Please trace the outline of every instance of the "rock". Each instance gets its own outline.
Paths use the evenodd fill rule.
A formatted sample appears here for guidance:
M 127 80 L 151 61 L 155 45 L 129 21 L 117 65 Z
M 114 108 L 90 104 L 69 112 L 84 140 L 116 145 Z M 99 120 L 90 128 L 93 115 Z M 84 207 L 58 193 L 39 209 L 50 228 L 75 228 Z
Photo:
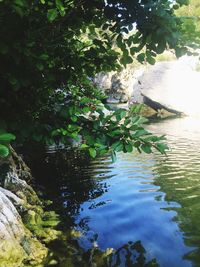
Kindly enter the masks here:
M 143 102 L 146 106 L 150 107 L 155 110 L 156 110 L 157 114 L 158 112 L 158 117 L 162 118 L 161 113 L 166 114 L 167 115 L 168 114 L 169 116 L 168 117 L 173 115 L 174 116 L 180 115 L 179 116 L 183 115 L 183 113 L 179 111 L 175 110 L 164 105 L 155 101 L 148 97 L 144 95 L 143 96 Z M 165 117 L 166 118 L 168 116 L 165 116 Z M 161 111 L 163 112 L 160 112 Z
M 16 172 L 8 172 L 4 180 L 3 187 L 8 190 L 16 194 L 19 198 L 23 199 L 30 204 L 33 204 L 40 203 L 39 199 L 36 194 L 32 187 L 28 185 L 26 181 L 19 178 Z
M 16 206 L 22 206 L 24 204 L 24 200 L 18 197 L 10 191 L 5 189 L 1 187 L 0 188 L 0 192 L 1 192 Z
M 192 69 L 191 66 L 185 63 L 187 61 L 177 60 L 178 61 L 162 62 L 157 62 L 154 66 L 148 67 L 144 73 L 140 76 L 138 84 L 134 86 L 133 92 L 133 96 L 138 95 L 140 99 L 140 102 L 143 102 L 155 109 L 165 109 L 170 112 L 180 114 L 200 116 L 200 112 L 199 97 L 200 94 L 198 86 L 200 83 L 200 73 Z
M 148 106 L 144 105 L 141 110 L 140 115 L 144 117 L 149 118 L 157 116 L 157 111 L 152 108 Z
M 13 203 L 19 206 L 24 204 L 24 201 L 19 198 L 11 192 L 0 187 L 0 266 L 3 267 L 13 266 L 14 267 L 19 267 L 23 266 L 23 261 L 26 260 L 26 261 L 40 263 L 47 254 L 47 250 L 43 244 L 39 242 L 25 226 L 22 221 L 21 217 Z
M 29 169 L 20 157 L 11 149 L 12 152 L 10 157 L 4 160 L 0 159 L 0 267 L 23 267 L 25 262 L 30 264 L 30 266 L 39 266 L 47 256 L 48 250 L 44 243 L 45 241 L 46 243 L 58 237 L 59 232 L 54 229 L 55 225 L 57 225 L 59 221 L 58 216 L 53 212 L 45 212 L 43 209 L 42 204 L 33 188 L 26 182 L 32 180 L 32 177 Z
M 127 103 L 129 100 L 129 96 L 124 93 L 121 94 L 120 102 L 123 103 Z
M 200 116 L 199 94 L 198 84 L 200 84 L 200 72 L 195 71 L 197 64 L 199 64 L 199 57 L 184 56 L 177 60 L 170 56 L 170 61 L 157 62 L 154 66 L 147 65 L 143 66 L 139 65 L 135 66 L 130 64 L 120 72 L 100 73 L 94 78 L 94 83 L 108 96 L 107 103 L 116 104 L 129 102 L 136 103 L 144 103 L 157 110 L 165 110 L 170 113 Z M 171 116 L 169 113 L 167 116 Z M 167 59 L 169 55 L 165 58 Z
M 157 117 L 163 119 L 173 117 L 177 115 L 178 114 L 174 113 L 168 111 L 164 109 L 159 109 L 157 112 Z
M 107 103 L 115 104 L 122 103 L 127 103 L 129 100 L 131 96 L 133 89 L 134 84 L 138 82 L 137 78 L 141 75 L 143 68 L 140 67 L 139 70 L 135 70 L 135 66 L 133 65 L 129 65 L 124 69 L 120 72 L 101 73 L 97 74 L 94 80 L 95 85 L 101 89 L 108 96 L 107 101 Z
M 120 101 L 115 98 L 111 96 L 110 95 L 107 99 L 107 103 L 110 104 L 119 104 Z
M 6 195 L 7 195 L 12 199 L 19 202 L 19 200 L 16 196 L 14 197 L 12 193 L 8 193 L 8 190 L 4 190 L 3 191 L 1 187 L 0 194 L 0 267 L 6 267 L 11 266 L 15 267 L 19 266 L 23 266 L 23 259 L 29 260 L 33 260 L 40 263 L 47 254 L 47 249 L 35 238 L 33 238 L 31 232 L 28 231 L 24 225 L 18 212 L 15 207 L 11 201 Z
M 108 93 L 112 85 L 111 78 L 112 80 L 112 74 L 113 76 L 114 72 L 108 72 L 110 73 L 103 72 L 99 72 L 101 73 L 98 73 L 94 79 L 94 81 L 95 85 L 105 92 L 107 91 L 107 93 Z
M 11 201 L 3 194 L 5 193 L 0 192 L 0 217 L 1 229 L 4 228 L 4 231 L 0 231 L 0 238 L 5 240 L 9 238 L 12 239 L 16 237 L 21 236 L 24 234 L 24 228 L 20 217 L 15 207 Z

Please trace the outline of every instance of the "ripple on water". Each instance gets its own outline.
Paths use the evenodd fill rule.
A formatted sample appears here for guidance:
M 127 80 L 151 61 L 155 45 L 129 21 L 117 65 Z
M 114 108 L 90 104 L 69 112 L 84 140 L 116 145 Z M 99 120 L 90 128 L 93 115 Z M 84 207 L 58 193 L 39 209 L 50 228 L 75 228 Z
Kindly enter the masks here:
M 188 131 L 186 139 L 183 135 L 173 134 L 169 134 L 167 142 L 171 148 L 167 156 L 163 156 L 156 153 L 152 155 L 140 155 L 136 153 L 129 154 L 118 154 L 118 161 L 114 164 L 106 161 L 107 166 L 101 163 L 100 169 L 98 161 L 95 162 L 96 171 L 92 172 L 99 182 L 100 172 L 109 190 L 97 198 L 92 200 L 93 209 L 90 208 L 91 204 L 85 202 L 81 204 L 82 211 L 77 218 L 77 223 L 85 217 L 90 218 L 88 222 L 88 228 L 98 234 L 97 243 L 103 249 L 110 247 L 118 248 L 130 241 L 135 242 L 140 240 L 147 252 L 147 259 L 156 258 L 161 267 L 179 267 L 192 266 L 192 261 L 195 266 L 200 266 L 200 260 L 195 253 L 195 249 L 199 253 L 200 242 L 197 246 L 197 238 L 194 237 L 200 236 L 200 228 L 199 224 L 200 216 L 200 179 L 200 147 L 196 139 L 197 131 L 193 141 L 188 139 Z M 154 124 L 154 131 L 162 129 L 162 123 L 159 123 L 157 130 Z M 165 131 L 167 123 L 165 122 L 164 129 Z M 85 248 L 89 248 L 89 242 Z M 200 131 L 198 135 L 200 138 Z
M 112 266 L 129 267 L 125 262 L 130 255 L 141 254 L 149 261 L 155 258 L 161 267 L 200 267 L 200 261 L 200 143 L 200 121 L 195 120 L 191 123 L 188 118 L 164 121 L 147 126 L 153 132 L 167 135 L 167 143 L 171 147 L 166 157 L 157 153 L 149 155 L 139 154 L 135 152 L 128 154 L 119 154 L 117 162 L 112 164 L 109 158 L 97 159 L 90 163 L 84 160 L 75 164 L 73 171 L 69 172 L 65 166 L 65 160 L 57 170 L 49 172 L 44 189 L 52 193 L 49 198 L 54 200 L 61 214 L 66 214 L 63 220 L 65 224 L 70 213 L 72 224 L 84 234 L 78 241 L 81 247 L 86 250 L 91 247 L 94 239 L 102 250 L 112 246 L 116 251 L 117 255 Z M 115 264 L 120 256 L 120 264 Z M 131 248 L 140 247 L 138 251 Z

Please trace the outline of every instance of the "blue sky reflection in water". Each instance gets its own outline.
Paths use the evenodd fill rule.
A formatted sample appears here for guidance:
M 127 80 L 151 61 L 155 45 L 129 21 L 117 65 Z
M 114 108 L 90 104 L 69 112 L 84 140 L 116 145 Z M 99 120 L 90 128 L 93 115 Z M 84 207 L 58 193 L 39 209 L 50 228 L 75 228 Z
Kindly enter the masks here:
M 114 176 L 109 179 L 105 179 L 102 181 L 96 176 L 100 183 L 106 183 L 108 188 L 108 192 L 93 200 L 86 202 L 81 205 L 81 212 L 76 221 L 77 224 L 85 220 L 88 228 L 85 232 L 85 237 L 81 238 L 80 243 L 82 247 L 91 248 L 90 238 L 97 233 L 98 234 L 97 243 L 101 249 L 105 249 L 108 247 L 112 247 L 116 249 L 131 241 L 135 242 L 140 240 L 147 252 L 146 256 L 148 261 L 156 257 L 158 263 L 162 266 L 192 266 L 189 262 L 182 260 L 182 256 L 192 250 L 184 244 L 183 235 L 174 219 L 176 215 L 174 208 L 178 208 L 181 206 L 178 203 L 170 201 L 170 202 L 165 201 L 165 193 L 159 191 L 160 187 L 153 184 L 154 177 L 152 170 L 154 166 L 154 160 L 143 155 L 134 155 L 126 155 L 120 154 L 118 161 L 110 171 Z
M 168 120 L 149 125 L 149 130 L 162 134 L 167 133 L 168 143 L 171 148 L 166 157 L 157 153 L 149 155 L 135 153 L 118 155 L 118 161 L 112 165 L 110 159 L 98 159 L 91 162 L 85 159 L 74 159 L 70 162 L 66 161 L 69 157 L 50 153 L 43 166 L 43 173 L 38 171 L 41 177 L 40 182 L 44 185 L 47 198 L 54 200 L 54 209 L 61 214 L 63 226 L 71 219 L 70 225 L 81 231 L 83 235 L 78 241 L 80 246 L 86 250 L 91 247 L 94 242 L 102 249 L 113 248 L 117 251 L 120 260 L 113 259 L 113 266 L 128 267 L 127 260 L 128 256 L 134 264 L 135 257 L 142 251 L 146 263 L 154 259 L 162 267 L 177 267 L 200 266 L 200 147 L 199 143 L 200 137 L 200 119 L 182 119 Z M 134 250 L 134 245 L 140 247 Z M 147 266 L 139 264 L 138 267 Z M 38 164 L 36 164 L 36 170 L 38 170 Z
M 200 242 L 200 229 L 199 225 L 200 211 L 200 149 L 198 141 L 200 137 L 199 120 L 185 118 L 158 123 L 150 125 L 150 130 L 166 133 L 168 134 L 168 140 L 171 150 L 166 157 L 157 154 L 151 155 L 140 155 L 136 153 L 130 154 L 122 154 L 118 155 L 118 160 L 115 164 L 111 164 L 107 170 L 105 163 L 106 176 L 101 177 L 104 171 L 103 167 L 103 162 L 92 163 L 97 166 L 92 178 L 96 180 L 101 184 L 105 184 L 108 189 L 104 194 L 96 198 L 83 203 L 81 206 L 81 212 L 76 218 L 77 225 L 83 225 L 84 220 L 87 225 L 85 233 L 82 228 L 84 235 L 80 240 L 80 245 L 86 248 L 91 247 L 91 237 L 96 234 L 98 235 L 97 242 L 100 248 L 105 249 L 108 247 L 118 248 L 130 241 L 135 241 L 140 240 L 147 252 L 146 256 L 148 261 L 155 257 L 161 267 L 176 267 L 193 266 L 191 260 L 193 260 L 194 266 L 200 266 L 199 250 Z M 101 167 L 99 172 L 98 165 L 99 163 Z M 106 178 L 107 175 L 112 178 Z

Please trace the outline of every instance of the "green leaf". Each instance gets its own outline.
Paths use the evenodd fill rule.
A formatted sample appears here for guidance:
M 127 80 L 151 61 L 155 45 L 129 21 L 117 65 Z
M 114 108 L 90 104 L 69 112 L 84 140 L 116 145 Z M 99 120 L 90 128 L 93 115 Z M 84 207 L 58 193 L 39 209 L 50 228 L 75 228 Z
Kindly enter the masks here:
M 16 5 L 23 7 L 24 7 L 25 3 L 23 0 L 16 0 L 14 1 Z
M 166 48 L 166 44 L 165 40 L 161 40 L 163 41 L 159 41 L 158 46 L 156 48 L 156 52 L 159 54 L 163 53 Z
M 0 157 L 7 157 L 9 155 L 9 151 L 8 147 L 4 146 L 5 145 L 0 144 Z
M 131 64 L 133 62 L 133 58 L 131 56 L 127 56 L 126 55 L 125 60 L 127 64 Z
M 78 118 L 76 116 L 72 116 L 71 119 L 73 122 L 77 122 Z
M 156 61 L 155 58 L 154 58 L 151 56 L 147 56 L 147 58 L 146 58 L 148 63 L 152 65 L 154 65 Z
M 103 148 L 101 147 L 105 148 L 106 147 L 102 144 L 100 143 L 96 143 L 93 145 L 97 148 Z
M 56 18 L 58 15 L 58 13 L 56 9 L 49 9 L 47 13 L 47 17 L 50 22 L 51 22 L 56 19 Z
M 130 118 L 126 118 L 124 122 L 125 127 L 126 126 L 130 124 L 131 123 L 131 119 Z
M 118 109 L 118 110 L 114 112 L 116 113 L 114 113 L 118 121 L 119 120 L 120 120 L 124 118 L 125 116 L 126 118 L 127 111 L 124 109 Z
M 178 4 L 174 4 L 176 5 L 173 5 L 173 9 L 175 9 L 176 10 L 180 8 L 180 6 Z
M 59 8 L 64 8 L 63 5 L 62 1 L 60 0 L 56 0 L 56 6 Z
M 49 55 L 47 54 L 41 54 L 40 57 L 40 59 L 44 60 L 48 60 L 49 59 Z
M 123 150 L 123 143 L 120 141 L 118 141 L 114 143 L 113 142 L 112 146 L 111 146 L 114 151 L 119 152 Z
M 133 146 L 129 141 L 129 143 L 125 145 L 125 148 L 127 152 L 131 153 L 133 150 Z
M 117 157 L 116 156 L 116 152 L 115 151 L 111 151 L 111 156 L 113 164 L 115 162 L 116 162 Z
M 135 47 L 131 47 L 130 49 L 130 53 L 132 56 L 135 55 L 136 51 Z
M 83 113 L 87 113 L 91 111 L 92 110 L 88 107 L 84 107 L 83 109 Z
M 65 9 L 61 0 L 56 0 L 56 5 L 59 11 L 61 16 L 64 16 L 65 14 Z
M 67 126 L 67 130 L 70 132 L 79 131 L 79 126 L 75 124 L 70 124 Z
M 91 99 L 87 97 L 83 97 L 80 101 L 81 104 L 86 104 L 91 103 Z
M 142 53 L 137 56 L 137 60 L 141 63 L 143 63 L 145 59 L 145 55 L 146 54 Z
M 141 116 L 139 116 L 139 118 L 135 123 L 131 122 L 134 124 L 140 125 L 145 123 L 148 122 L 148 119 L 145 118 Z
M 142 104 L 135 104 L 137 105 L 132 105 L 130 108 L 130 112 L 133 114 L 139 114 L 141 111 L 144 105 Z
M 156 144 L 156 149 L 163 154 L 167 153 L 166 152 L 167 149 L 168 151 L 169 147 L 165 144 L 161 143 L 157 143 L 159 144 Z
M 80 148 L 81 146 L 81 149 L 85 149 L 89 147 L 88 146 L 87 144 L 81 144 Z
M 113 137 L 121 135 L 122 133 L 121 129 L 117 129 L 117 130 L 112 131 L 107 134 L 112 137 Z
M 134 116 L 132 119 L 132 124 L 137 124 L 141 117 L 142 116 L 136 115 L 138 116 Z
M 148 154 L 152 153 L 151 146 L 150 144 L 142 144 L 140 148 L 143 149 L 141 150 Z
M 42 71 L 44 68 L 43 64 L 40 63 L 39 62 L 36 66 L 38 70 Z
M 95 158 L 97 154 L 96 150 L 94 148 L 90 148 L 89 151 L 90 156 L 93 158 Z
M 16 138 L 13 134 L 9 133 L 3 133 L 5 134 L 0 134 L 0 142 L 10 142 L 16 139 Z
M 163 136 L 154 136 L 152 135 L 144 138 L 145 142 L 156 142 L 166 140 L 166 138 L 163 134 Z
M 140 129 L 142 130 L 137 130 L 132 136 L 132 138 L 137 138 L 145 135 L 149 135 L 150 133 L 144 129 Z

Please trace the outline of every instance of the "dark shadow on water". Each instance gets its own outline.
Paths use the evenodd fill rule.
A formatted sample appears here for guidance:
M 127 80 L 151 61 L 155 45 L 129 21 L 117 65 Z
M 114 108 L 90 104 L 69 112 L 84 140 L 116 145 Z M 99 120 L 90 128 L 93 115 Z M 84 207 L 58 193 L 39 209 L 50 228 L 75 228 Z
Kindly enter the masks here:
M 80 213 L 80 205 L 85 202 L 96 198 L 105 193 L 108 189 L 106 183 L 99 183 L 99 181 L 103 181 L 105 173 L 110 171 L 109 160 L 107 164 L 105 161 L 96 168 L 95 161 L 91 162 L 91 159 L 84 153 L 77 150 L 58 150 L 53 153 L 47 153 L 48 151 L 35 150 L 29 151 L 24 154 L 24 158 L 31 169 L 36 182 L 37 188 L 41 193 L 42 197 L 53 201 L 53 204 L 48 207 L 54 210 L 62 216 L 63 227 L 68 227 L 74 225 L 74 218 Z M 99 174 L 99 180 L 93 178 Z M 103 170 L 103 176 L 102 174 L 101 167 Z M 107 175 L 105 179 L 109 179 Z
M 131 241 L 117 249 L 118 250 L 113 250 L 109 248 L 105 251 L 100 250 L 99 248 L 95 247 L 86 251 L 80 249 L 74 241 L 73 246 L 65 243 L 60 240 L 58 240 L 51 243 L 50 248 L 54 252 L 53 256 L 50 256 L 47 263 L 46 263 L 45 267 L 49 266 L 49 263 L 54 260 L 55 264 L 51 266 L 62 267 L 75 267 L 79 266 L 84 267 L 91 267 L 95 266 L 100 267 L 158 267 L 160 266 L 155 259 L 148 260 L 145 249 L 141 242 L 142 241 L 133 242 Z

